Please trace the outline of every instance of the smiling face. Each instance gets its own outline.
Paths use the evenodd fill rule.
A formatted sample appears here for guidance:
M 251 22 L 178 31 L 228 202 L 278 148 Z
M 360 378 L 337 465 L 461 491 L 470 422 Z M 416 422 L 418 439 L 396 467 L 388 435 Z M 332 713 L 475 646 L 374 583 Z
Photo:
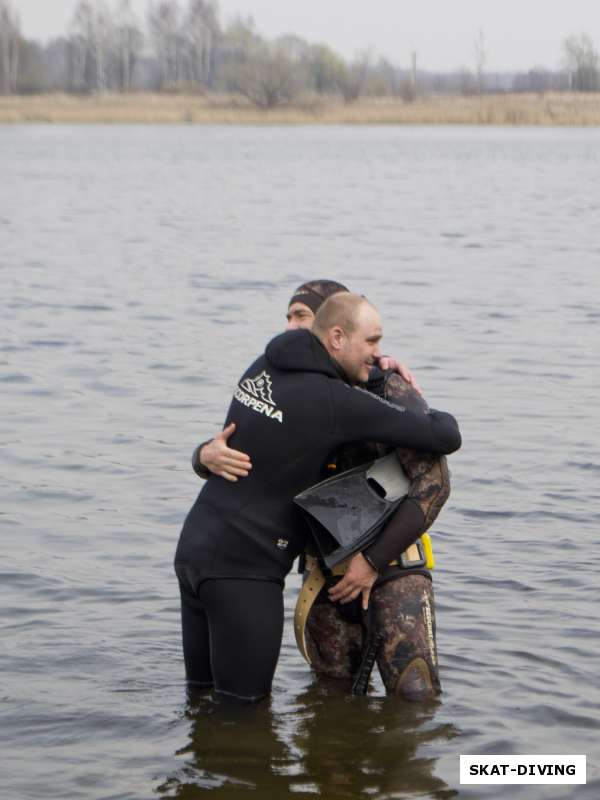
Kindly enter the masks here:
M 380 343 L 383 333 L 381 321 L 379 314 L 370 304 L 365 303 L 357 311 L 353 330 L 348 331 L 337 324 L 330 332 L 331 354 L 340 365 L 351 382 L 366 382 L 375 360 L 381 357 Z
M 286 331 L 301 329 L 310 329 L 314 320 L 315 315 L 309 307 L 303 303 L 299 302 L 296 302 L 291 304 L 286 315 L 287 322 Z

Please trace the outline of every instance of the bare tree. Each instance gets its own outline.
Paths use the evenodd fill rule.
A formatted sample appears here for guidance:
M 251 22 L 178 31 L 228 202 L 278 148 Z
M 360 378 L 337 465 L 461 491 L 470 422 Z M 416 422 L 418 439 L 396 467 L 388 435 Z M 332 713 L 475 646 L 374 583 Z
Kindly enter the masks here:
M 600 88 L 599 63 L 599 56 L 589 35 L 583 34 L 569 36 L 563 43 L 564 56 L 570 79 L 570 88 L 576 91 L 595 91 Z
M 487 59 L 484 34 L 482 29 L 479 29 L 475 37 L 474 44 L 474 53 L 477 88 L 478 93 L 482 94 L 484 83 L 484 69 Z
M 365 51 L 356 57 L 354 61 L 350 63 L 345 72 L 342 88 L 342 92 L 345 102 L 349 103 L 353 102 L 366 93 L 370 74 L 373 66 L 373 58 L 370 51 Z
M 512 86 L 512 90 L 516 92 L 534 92 L 540 94 L 552 91 L 564 91 L 567 87 L 565 74 L 551 72 L 542 66 L 535 66 L 525 73 L 518 73 L 513 77 Z
M 82 88 L 88 91 L 104 92 L 108 87 L 113 43 L 113 26 L 109 10 L 104 0 L 80 0 L 75 10 L 70 30 L 72 49 L 71 63 L 72 67 L 74 88 Z
M 0 89 L 5 95 L 16 91 L 19 72 L 20 45 L 21 41 L 20 26 L 20 21 L 16 12 L 12 7 L 10 0 L 0 0 Z
M 318 93 L 341 93 L 346 79 L 347 68 L 345 63 L 332 49 L 325 45 L 310 46 L 303 57 L 307 75 L 308 85 Z
M 120 89 L 124 91 L 131 91 L 132 85 L 134 68 L 141 51 L 143 43 L 143 37 L 131 5 L 131 0 L 120 0 L 116 11 L 115 34 L 115 57 L 117 76 L 117 82 Z
M 293 34 L 285 34 L 277 38 L 274 42 L 274 47 L 283 51 L 293 60 L 299 63 L 303 61 L 306 57 L 310 48 L 309 43 L 301 37 Z
M 259 52 L 253 53 L 244 63 L 232 64 L 229 71 L 229 88 L 242 94 L 258 107 L 269 109 L 290 103 L 298 94 L 300 86 L 295 62 L 283 49 L 264 45 Z
M 49 41 L 43 49 L 41 56 L 41 68 L 44 79 L 44 89 L 54 91 L 64 91 L 68 89 L 70 85 L 70 69 L 69 71 L 70 60 L 71 44 L 66 37 L 58 37 Z
M 262 52 L 266 44 L 262 37 L 256 31 L 253 18 L 249 17 L 245 18 L 238 16 L 231 23 L 225 31 L 223 37 L 222 47 L 223 55 L 228 61 L 232 61 L 236 63 L 242 63 L 258 53 Z
M 372 68 L 367 85 L 367 93 L 372 96 L 393 96 L 398 94 L 400 87 L 399 72 L 387 58 L 380 57 L 376 65 Z
M 238 15 L 228 26 L 225 30 L 220 41 L 219 52 L 218 82 L 225 91 L 241 91 L 239 87 L 242 80 L 245 67 L 252 60 L 261 56 L 267 46 L 265 42 L 256 31 L 252 17 L 244 18 Z
M 184 34 L 187 60 L 189 65 L 190 79 L 209 87 L 213 81 L 215 49 L 220 35 L 220 29 L 217 16 L 217 4 L 208 0 L 190 0 L 184 24 Z
M 148 11 L 148 24 L 151 37 L 159 64 L 162 85 L 173 85 L 184 79 L 185 45 L 182 27 L 182 13 L 178 0 L 160 0 L 156 2 L 151 2 Z

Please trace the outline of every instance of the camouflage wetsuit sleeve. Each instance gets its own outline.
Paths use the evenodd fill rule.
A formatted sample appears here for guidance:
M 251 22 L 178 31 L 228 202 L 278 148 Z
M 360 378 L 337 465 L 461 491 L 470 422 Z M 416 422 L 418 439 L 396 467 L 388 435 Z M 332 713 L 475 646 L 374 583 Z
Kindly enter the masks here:
M 411 482 L 407 499 L 399 508 L 373 545 L 366 549 L 365 554 L 374 566 L 380 570 L 409 546 L 426 530 L 432 525 L 450 494 L 449 473 L 445 456 L 420 452 L 405 448 L 397 448 L 396 453 L 401 464 Z M 414 411 L 427 412 L 428 406 L 424 399 L 395 372 L 387 377 L 385 384 L 385 399 Z
M 419 506 L 424 516 L 424 531 L 432 525 L 450 494 L 450 483 L 446 457 L 435 454 L 427 454 L 404 448 L 399 448 L 395 451 L 402 466 L 411 482 L 408 497 Z M 424 398 L 420 395 L 395 372 L 386 382 L 386 399 L 402 404 L 413 410 L 421 409 L 424 413 L 429 409 Z

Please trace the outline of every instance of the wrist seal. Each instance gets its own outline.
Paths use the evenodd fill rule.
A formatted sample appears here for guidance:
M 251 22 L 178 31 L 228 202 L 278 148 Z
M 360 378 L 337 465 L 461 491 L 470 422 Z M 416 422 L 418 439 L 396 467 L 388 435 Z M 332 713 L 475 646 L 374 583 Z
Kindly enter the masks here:
M 362 554 L 364 558 L 371 567 L 378 573 L 380 572 L 380 568 L 375 564 L 371 556 L 367 553 L 366 552 L 362 552 Z

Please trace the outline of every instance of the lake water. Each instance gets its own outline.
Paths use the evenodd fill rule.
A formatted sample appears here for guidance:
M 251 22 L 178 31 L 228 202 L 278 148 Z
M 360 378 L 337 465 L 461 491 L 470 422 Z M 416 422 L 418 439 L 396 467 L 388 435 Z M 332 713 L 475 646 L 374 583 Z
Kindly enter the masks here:
M 600 130 L 388 127 L 19 127 L 0 127 L 0 269 L 2 310 L 0 352 L 1 537 L 0 604 L 2 682 L 0 694 L 0 792 L 5 800 L 197 798 L 209 790 L 219 799 L 253 790 L 256 797 L 392 798 L 506 798 L 595 800 L 600 794 L 600 628 L 598 618 L 600 491 L 600 225 Z M 415 705 L 384 697 L 378 679 L 367 698 L 349 698 L 337 683 L 315 681 L 295 647 L 291 619 L 299 576 L 287 579 L 285 639 L 270 701 L 240 714 L 186 699 L 180 643 L 178 593 L 171 563 L 181 524 L 201 484 L 188 465 L 192 448 L 219 429 L 238 375 L 283 326 L 285 305 L 298 283 L 317 276 L 338 279 L 370 297 L 385 318 L 384 349 L 411 366 L 432 406 L 453 411 L 462 425 L 463 449 L 450 459 L 454 492 L 433 530 L 439 649 L 444 692 L 437 704 Z M 459 754 L 588 754 L 587 786 L 459 786 Z

